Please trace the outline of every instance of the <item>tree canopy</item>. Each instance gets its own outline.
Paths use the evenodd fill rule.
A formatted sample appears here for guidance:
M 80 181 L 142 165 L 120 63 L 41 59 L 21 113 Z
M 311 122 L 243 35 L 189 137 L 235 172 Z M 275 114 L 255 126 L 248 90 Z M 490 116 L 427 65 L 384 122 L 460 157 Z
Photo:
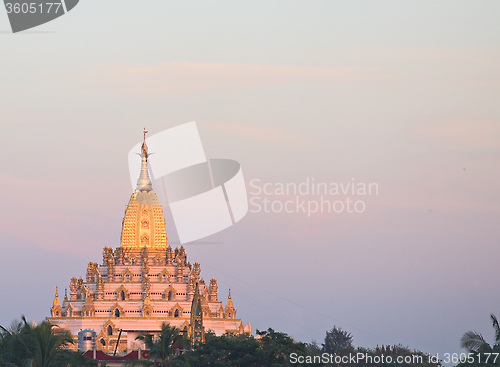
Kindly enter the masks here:
M 73 339 L 70 332 L 59 328 L 46 321 L 36 326 L 31 326 L 23 315 L 21 321 L 14 321 L 9 329 L 1 326 L 0 339 L 0 361 L 2 365 L 9 366 L 51 367 L 60 366 L 62 365 L 56 362 L 56 358 L 63 348 L 73 343 Z

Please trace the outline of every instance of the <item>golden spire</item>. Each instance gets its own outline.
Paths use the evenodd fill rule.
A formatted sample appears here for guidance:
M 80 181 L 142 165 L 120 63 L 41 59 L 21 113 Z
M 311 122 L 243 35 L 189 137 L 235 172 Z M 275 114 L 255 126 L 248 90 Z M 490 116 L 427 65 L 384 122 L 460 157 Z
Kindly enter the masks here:
M 60 301 L 58 295 L 58 289 L 56 286 L 56 292 L 55 297 L 53 302 L 53 306 L 60 306 Z
M 66 306 L 68 301 L 67 294 L 67 289 L 65 289 L 65 295 L 63 301 L 63 307 L 64 307 Z
M 152 184 L 149 176 L 147 159 L 151 154 L 148 153 L 148 148 L 146 144 L 146 133 L 149 132 L 144 129 L 143 133 L 144 135 L 144 139 L 142 144 L 141 151 L 140 155 L 142 160 L 141 165 L 141 172 L 137 182 L 136 192 L 146 191 L 147 192 L 152 191 Z
M 229 289 L 229 291 L 228 300 L 226 305 L 226 309 L 230 308 L 234 308 L 231 297 L 231 289 Z

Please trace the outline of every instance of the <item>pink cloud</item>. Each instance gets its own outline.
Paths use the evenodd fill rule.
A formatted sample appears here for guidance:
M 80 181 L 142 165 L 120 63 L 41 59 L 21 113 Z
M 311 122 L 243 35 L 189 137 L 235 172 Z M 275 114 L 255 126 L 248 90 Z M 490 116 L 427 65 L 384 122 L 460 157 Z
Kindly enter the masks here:
M 203 122 L 200 127 L 220 133 L 252 140 L 262 141 L 274 144 L 297 147 L 309 147 L 313 145 L 312 141 L 292 132 L 292 131 L 275 127 L 262 125 L 256 125 L 232 123 L 217 123 Z
M 308 85 L 351 84 L 393 81 L 397 79 L 387 71 L 381 68 L 369 68 L 342 66 L 295 66 L 285 65 L 210 63 L 182 61 L 173 61 L 145 65 L 137 64 L 103 64 L 86 73 L 85 77 L 87 81 L 107 84 L 118 90 L 133 93 L 155 94 L 160 93 L 178 93 L 190 91 L 199 91 L 231 88 L 282 85 Z
M 497 150 L 500 146 L 500 123 L 497 121 L 465 120 L 440 121 L 432 125 L 415 129 L 411 132 L 415 135 L 438 144 L 444 144 L 449 147 L 456 147 L 470 149 L 493 149 Z

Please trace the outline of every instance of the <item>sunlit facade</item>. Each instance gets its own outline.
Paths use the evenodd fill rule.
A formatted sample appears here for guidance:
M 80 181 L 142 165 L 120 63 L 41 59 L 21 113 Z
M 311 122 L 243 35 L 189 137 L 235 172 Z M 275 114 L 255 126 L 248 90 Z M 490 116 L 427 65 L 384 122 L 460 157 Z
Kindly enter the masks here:
M 102 265 L 89 261 L 85 279 L 73 277 L 69 285 L 69 298 L 66 290 L 62 304 L 57 291 L 51 310 L 51 317 L 46 319 L 60 327 L 70 330 L 74 336 L 76 349 L 78 332 L 83 329 L 91 329 L 97 333 L 97 350 L 125 352 L 144 347 L 136 338 L 140 333 L 146 331 L 152 332 L 159 331 L 163 321 L 175 326 L 198 342 L 202 341 L 203 330 L 212 330 L 217 336 L 226 332 L 241 333 L 251 333 L 250 322 L 245 327 L 241 320 L 236 318 L 236 309 L 233 305 L 230 292 L 225 306 L 218 299 L 218 288 L 216 279 L 212 278 L 207 286 L 200 276 L 200 265 L 196 262 L 190 265 L 183 247 L 173 249 L 167 245 L 167 236 L 162 208 L 152 188 L 148 172 L 148 156 L 147 147 L 144 140 L 141 153 L 142 161 L 141 173 L 138 180 L 136 190 L 132 195 L 126 208 L 122 226 L 121 246 L 114 250 L 108 247 L 103 248 Z M 190 315 L 192 310 L 198 309 L 197 314 Z M 198 297 L 194 296 L 198 289 Z

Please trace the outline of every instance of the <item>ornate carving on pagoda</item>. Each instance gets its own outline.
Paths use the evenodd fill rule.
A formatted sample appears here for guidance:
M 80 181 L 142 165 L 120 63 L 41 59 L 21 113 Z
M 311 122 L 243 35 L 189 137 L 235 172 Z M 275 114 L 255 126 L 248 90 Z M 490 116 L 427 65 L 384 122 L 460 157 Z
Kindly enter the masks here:
M 108 335 L 107 336 L 104 330 L 101 330 L 96 339 L 97 349 L 104 350 L 110 350 L 110 346 L 112 346 L 110 342 L 110 339 Z
M 107 278 L 108 282 L 112 282 L 114 281 L 115 273 L 115 269 L 114 262 L 110 262 L 108 263 L 107 272 Z
M 148 261 L 149 253 L 147 248 L 145 247 L 144 246 L 141 250 L 141 261 L 144 265 L 145 262 L 147 265 Z
M 175 301 L 176 299 L 176 292 L 175 288 L 171 285 L 163 292 L 162 298 L 165 300 L 171 301 Z
M 182 283 L 184 278 L 184 268 L 183 264 L 179 263 L 178 262 L 176 271 L 177 281 L 178 283 Z
M 112 248 L 108 247 L 104 247 L 103 252 L 103 264 L 106 265 L 107 265 L 112 261 L 114 262 L 113 252 Z
M 111 310 L 111 316 L 114 317 L 121 317 L 125 316 L 125 313 L 122 307 L 117 303 L 116 303 L 111 307 L 110 312 Z
M 176 258 L 175 260 L 178 265 L 179 265 L 179 263 L 186 267 L 187 264 L 186 259 L 187 259 L 184 247 L 182 246 L 181 246 L 176 254 Z M 177 252 L 177 249 L 176 250 Z
M 164 283 L 169 283 L 171 275 L 170 274 L 166 268 L 164 268 L 160 274 L 158 276 L 158 281 Z
M 74 316 L 73 313 L 74 312 L 73 307 L 71 303 L 72 302 L 68 302 L 68 303 L 65 309 L 65 316 L 68 317 L 72 317 Z
M 200 279 L 200 272 L 201 274 L 200 264 L 197 262 L 195 262 L 191 271 L 192 276 L 193 276 L 195 284 L 196 283 L 198 283 Z
M 129 265 L 135 265 L 137 264 L 137 260 L 136 258 L 133 254 L 131 255 L 127 258 L 124 259 L 124 264 Z
M 147 276 L 149 273 L 150 268 L 146 260 L 145 262 L 143 262 L 141 269 L 141 273 L 142 271 L 143 276 Z
M 62 305 L 62 310 L 64 317 L 65 315 L 65 311 L 69 301 L 68 300 L 67 293 L 67 289 L 65 289 L 65 294 Z
M 152 265 L 157 266 L 159 266 L 164 265 L 162 260 L 162 256 L 159 254 L 158 254 L 153 258 L 152 263 Z
M 129 282 L 133 281 L 133 275 L 129 268 L 127 268 L 123 270 L 121 274 L 121 281 L 124 282 Z
M 101 276 L 99 276 L 96 288 L 97 298 L 99 300 L 103 300 L 104 298 L 104 284 L 103 277 Z
M 174 307 L 171 308 L 170 312 L 170 316 L 176 318 L 183 317 L 183 310 L 181 306 L 177 303 L 176 303 Z
M 194 295 L 197 283 L 195 282 L 193 277 L 191 276 L 190 275 L 188 286 L 188 301 L 192 301 L 194 299 Z
M 87 283 L 93 283 L 97 281 L 97 275 L 99 274 L 98 269 L 98 264 L 94 262 L 90 261 L 92 262 L 89 262 L 87 268 L 87 272 L 86 277 Z
M 77 278 L 73 276 L 70 281 L 70 286 L 69 284 L 70 292 L 70 299 L 71 301 L 75 301 L 77 300 L 78 282 Z
M 145 317 L 151 317 L 153 313 L 153 308 L 150 300 L 149 295 L 147 295 L 144 300 L 143 306 L 142 309 L 142 316 Z
M 81 315 L 84 317 L 93 317 L 95 316 L 94 299 L 93 295 L 90 289 L 86 286 L 83 287 L 83 288 L 85 295 L 85 303 L 82 309 Z
M 236 315 L 236 308 L 234 308 L 233 303 L 231 297 L 231 290 L 229 289 L 228 301 L 227 301 L 225 309 L 224 316 L 226 318 L 234 319 Z
M 190 340 L 192 345 L 196 346 L 204 342 L 204 338 L 203 315 L 201 302 L 199 293 L 198 284 L 196 284 L 195 295 L 191 307 L 190 321 L 188 337 Z
M 115 253 L 114 255 L 116 259 L 117 265 L 123 265 L 124 263 L 124 257 L 123 248 L 119 247 L 117 249 L 116 247 Z
M 213 302 L 217 302 L 218 301 L 217 292 L 218 288 L 216 279 L 213 277 L 210 282 L 209 289 L 209 301 Z
M 51 316 L 54 317 L 60 317 L 62 316 L 62 312 L 60 300 L 58 294 L 58 289 L 56 286 L 56 290 L 55 297 L 53 302 L 53 306 L 51 308 Z
M 83 279 L 80 277 L 77 282 L 78 286 L 77 293 L 77 299 L 82 299 L 83 297 L 83 288 L 82 290 L 83 284 Z
M 151 286 L 149 277 L 148 276 L 144 276 L 141 285 L 143 290 L 148 296 L 150 291 Z
M 117 300 L 128 300 L 130 299 L 130 295 L 128 290 L 122 285 L 120 287 L 116 289 L 115 293 L 116 293 Z
M 174 255 L 171 247 L 170 244 L 167 248 L 166 255 L 166 265 L 172 265 Z

